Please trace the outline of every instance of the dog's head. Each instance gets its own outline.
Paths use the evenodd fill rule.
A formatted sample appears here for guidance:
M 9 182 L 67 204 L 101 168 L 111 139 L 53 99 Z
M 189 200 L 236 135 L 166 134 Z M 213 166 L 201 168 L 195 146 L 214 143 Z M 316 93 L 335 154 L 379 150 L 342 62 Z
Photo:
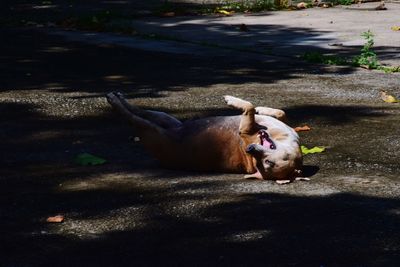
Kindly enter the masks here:
M 297 138 L 292 138 L 288 136 L 278 136 L 278 138 L 273 138 L 264 128 L 258 132 L 257 139 L 258 143 L 253 143 L 247 146 L 246 152 L 255 158 L 256 164 L 256 168 L 263 179 L 286 179 L 291 180 L 301 171 L 302 163 L 302 154 L 297 141 Z M 298 135 L 294 133 L 296 137 Z

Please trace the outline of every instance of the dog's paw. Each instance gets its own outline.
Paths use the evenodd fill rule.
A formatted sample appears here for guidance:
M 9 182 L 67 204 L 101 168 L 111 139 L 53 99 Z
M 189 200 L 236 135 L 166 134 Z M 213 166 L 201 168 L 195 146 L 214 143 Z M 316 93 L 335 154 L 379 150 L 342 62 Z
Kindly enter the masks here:
M 225 95 L 224 98 L 225 101 L 228 105 L 233 106 L 234 106 L 234 103 L 237 102 L 238 98 L 228 95 Z
M 255 108 L 256 114 L 262 115 L 268 115 L 266 114 L 265 114 L 264 109 L 264 107 L 257 107 Z
M 256 114 L 270 116 L 282 121 L 286 121 L 286 115 L 284 111 L 282 110 L 266 107 L 256 107 L 255 110 L 256 110 Z
M 226 103 L 230 106 L 235 107 L 235 108 L 243 110 L 243 111 L 248 110 L 254 109 L 254 106 L 249 102 L 236 97 L 231 96 L 227 95 L 223 97 L 225 98 Z
M 236 107 L 240 107 L 244 105 L 251 105 L 251 103 L 242 99 L 228 95 L 225 95 L 224 98 L 226 103 L 229 105 Z
M 107 102 L 111 105 L 113 106 L 120 102 L 120 100 L 118 94 L 120 93 L 116 92 L 118 93 L 114 92 L 111 92 L 106 95 Z
M 112 92 L 119 98 L 124 98 L 124 97 L 123 93 L 122 93 L 118 91 L 117 91 Z
M 114 92 L 111 92 L 106 94 L 106 99 L 109 100 L 113 99 L 115 97 Z

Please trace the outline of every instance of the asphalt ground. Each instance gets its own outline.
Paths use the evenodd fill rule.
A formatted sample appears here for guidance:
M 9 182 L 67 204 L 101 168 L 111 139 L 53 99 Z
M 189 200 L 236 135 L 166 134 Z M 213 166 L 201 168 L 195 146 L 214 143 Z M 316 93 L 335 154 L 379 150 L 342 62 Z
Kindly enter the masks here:
M 399 170 L 399 105 L 385 103 L 379 97 L 379 90 L 386 89 L 399 96 L 399 75 L 348 67 L 318 65 L 287 58 L 260 56 L 227 48 L 209 47 L 200 53 L 173 53 L 160 49 L 153 51 L 104 41 L 113 38 L 101 35 L 100 41 L 86 42 L 82 38 L 66 39 L 52 30 L 32 28 L 2 28 L 1 32 L 0 99 L 1 118 L 0 233 L 1 266 L 49 266 L 195 265 L 332 266 L 397 266 L 399 261 Z M 134 131 L 108 107 L 104 97 L 108 91 L 123 91 L 130 101 L 141 107 L 165 111 L 182 119 L 238 113 L 225 105 L 221 96 L 229 94 L 248 99 L 254 103 L 283 109 L 287 112 L 290 126 L 308 124 L 313 130 L 299 134 L 305 146 L 324 146 L 328 149 L 322 154 L 305 155 L 305 171 L 311 181 L 279 185 L 271 181 L 247 181 L 239 174 L 186 172 L 162 169 L 134 140 Z M 106 158 L 107 164 L 95 166 L 79 166 L 73 160 L 82 151 Z M 46 223 L 46 217 L 62 214 L 66 220 L 59 224 Z M 190 44 L 185 51 L 198 50 Z M 161 49 L 165 40 L 157 40 Z M 85 36 L 79 32 L 74 36 Z

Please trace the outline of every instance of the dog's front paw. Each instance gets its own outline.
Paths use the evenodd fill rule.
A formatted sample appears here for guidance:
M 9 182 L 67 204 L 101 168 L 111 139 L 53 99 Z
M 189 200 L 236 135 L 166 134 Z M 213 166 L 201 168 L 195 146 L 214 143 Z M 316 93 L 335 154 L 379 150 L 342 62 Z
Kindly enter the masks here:
M 256 114 L 270 116 L 282 121 L 286 122 L 286 115 L 284 111 L 283 110 L 266 107 L 256 107 L 255 110 L 256 110 Z
M 117 105 L 120 101 L 119 96 L 120 93 L 116 92 L 111 92 L 106 95 L 106 98 L 109 104 L 113 106 Z
M 252 109 L 254 108 L 252 104 L 249 102 L 236 97 L 231 96 L 227 95 L 223 97 L 225 98 L 226 103 L 230 106 L 235 107 L 235 108 L 243 110 L 243 111 Z
M 251 105 L 251 103 L 247 101 L 243 100 L 239 98 L 228 95 L 225 95 L 224 98 L 225 102 L 229 105 L 238 108 L 242 108 L 242 106 L 247 105 Z
M 234 97 L 229 95 L 225 95 L 224 98 L 225 101 L 228 105 L 233 106 L 235 102 L 235 101 L 238 99 Z

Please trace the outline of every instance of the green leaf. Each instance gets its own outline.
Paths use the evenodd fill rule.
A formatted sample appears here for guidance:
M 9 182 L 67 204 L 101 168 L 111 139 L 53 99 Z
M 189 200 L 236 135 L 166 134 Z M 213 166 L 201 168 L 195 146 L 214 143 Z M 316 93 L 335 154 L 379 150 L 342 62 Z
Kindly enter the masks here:
M 311 148 L 310 149 L 305 146 L 302 145 L 301 148 L 302 154 L 304 155 L 316 153 L 320 153 L 325 151 L 325 147 L 318 147 L 318 146 Z
M 103 164 L 107 162 L 105 159 L 98 157 L 88 153 L 82 153 L 78 155 L 77 155 L 75 159 L 74 160 L 75 163 L 83 166 L 92 165 L 99 165 Z

